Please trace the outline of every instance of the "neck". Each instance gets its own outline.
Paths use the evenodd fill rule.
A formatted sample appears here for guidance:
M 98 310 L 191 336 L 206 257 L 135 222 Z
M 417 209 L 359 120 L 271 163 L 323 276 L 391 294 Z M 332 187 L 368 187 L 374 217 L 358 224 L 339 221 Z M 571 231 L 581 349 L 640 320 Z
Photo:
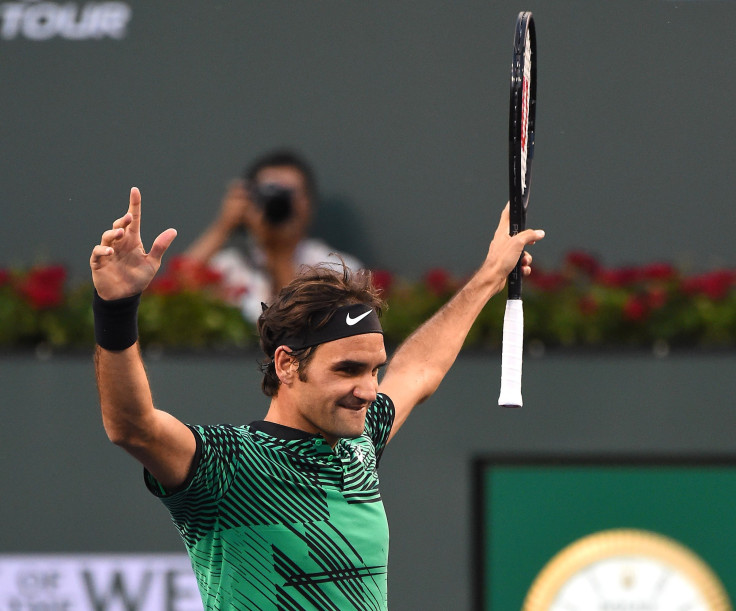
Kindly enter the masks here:
M 264 421 L 280 425 L 299 430 L 312 435 L 321 435 L 330 446 L 334 448 L 340 438 L 325 433 L 324 431 L 320 430 L 309 421 L 301 416 L 295 406 L 288 405 L 286 401 L 277 397 L 273 397 L 268 411 L 264 418 Z

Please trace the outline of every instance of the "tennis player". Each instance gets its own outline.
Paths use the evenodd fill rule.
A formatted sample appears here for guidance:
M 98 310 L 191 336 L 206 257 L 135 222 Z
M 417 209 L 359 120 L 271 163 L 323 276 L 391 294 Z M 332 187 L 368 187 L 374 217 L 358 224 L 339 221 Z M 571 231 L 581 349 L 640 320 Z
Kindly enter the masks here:
M 388 526 L 378 487 L 377 467 L 383 451 L 414 408 L 434 392 L 453 363 L 474 320 L 488 300 L 503 288 L 507 277 L 521 255 L 524 275 L 530 274 L 531 257 L 523 248 L 544 237 L 544 231 L 527 230 L 511 238 L 508 234 L 508 207 L 504 210 L 484 263 L 457 294 L 398 348 L 379 383 L 378 372 L 388 362 L 379 317 L 383 304 L 367 273 L 313 267 L 285 287 L 259 318 L 258 329 L 265 356 L 262 389 L 271 400 L 263 420 L 240 426 L 190 426 L 155 407 L 137 342 L 137 309 L 141 293 L 149 285 L 177 231 L 171 228 L 159 234 L 147 254 L 140 239 L 141 201 L 139 190 L 131 189 L 128 212 L 103 233 L 90 258 L 95 294 L 96 371 L 104 426 L 109 438 L 143 464 L 145 484 L 168 508 L 190 555 L 205 609 L 229 610 L 308 609 L 387 609 Z

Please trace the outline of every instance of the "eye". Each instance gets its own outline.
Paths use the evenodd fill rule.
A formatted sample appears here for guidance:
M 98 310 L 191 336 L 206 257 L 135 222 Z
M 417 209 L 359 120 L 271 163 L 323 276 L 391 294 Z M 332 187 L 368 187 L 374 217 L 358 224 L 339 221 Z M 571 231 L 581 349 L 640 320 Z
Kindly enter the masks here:
M 340 373 L 351 376 L 358 375 L 362 371 L 362 367 L 360 365 L 351 363 L 345 363 L 338 365 L 334 370 Z
M 335 364 L 334 371 L 338 373 L 353 377 L 356 376 L 360 376 L 370 371 L 372 376 L 376 377 L 381 369 L 386 365 L 383 363 L 370 369 L 371 365 L 365 362 L 349 361 L 346 361 Z

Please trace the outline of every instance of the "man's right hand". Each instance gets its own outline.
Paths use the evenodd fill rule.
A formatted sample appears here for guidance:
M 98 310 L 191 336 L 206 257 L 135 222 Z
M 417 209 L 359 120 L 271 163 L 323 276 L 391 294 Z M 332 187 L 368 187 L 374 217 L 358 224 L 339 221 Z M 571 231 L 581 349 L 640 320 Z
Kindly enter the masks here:
M 141 196 L 138 188 L 132 187 L 130 194 L 128 213 L 114 222 L 112 228 L 102 234 L 101 242 L 94 247 L 90 260 L 93 281 L 95 288 L 102 299 L 111 300 L 127 297 L 140 293 L 148 286 L 160 267 L 163 255 L 178 234 L 175 229 L 170 228 L 158 235 L 148 253 L 145 252 L 140 235 L 141 209 Z
M 219 213 L 217 218 L 215 224 L 223 236 L 223 239 L 227 239 L 234 230 L 247 228 L 247 211 L 253 206 L 245 182 L 240 179 L 234 179 L 228 186 L 222 201 Z

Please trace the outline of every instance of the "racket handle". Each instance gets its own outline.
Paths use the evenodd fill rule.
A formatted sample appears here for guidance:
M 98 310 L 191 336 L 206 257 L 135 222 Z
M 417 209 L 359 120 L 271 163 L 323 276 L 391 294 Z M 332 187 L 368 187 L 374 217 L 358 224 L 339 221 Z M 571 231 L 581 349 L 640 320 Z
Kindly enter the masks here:
M 524 322 L 523 317 L 523 305 L 521 299 L 508 299 L 506 305 L 504 320 L 502 346 L 502 365 L 500 394 L 498 401 L 499 406 L 510 407 L 522 407 L 521 384 Z

